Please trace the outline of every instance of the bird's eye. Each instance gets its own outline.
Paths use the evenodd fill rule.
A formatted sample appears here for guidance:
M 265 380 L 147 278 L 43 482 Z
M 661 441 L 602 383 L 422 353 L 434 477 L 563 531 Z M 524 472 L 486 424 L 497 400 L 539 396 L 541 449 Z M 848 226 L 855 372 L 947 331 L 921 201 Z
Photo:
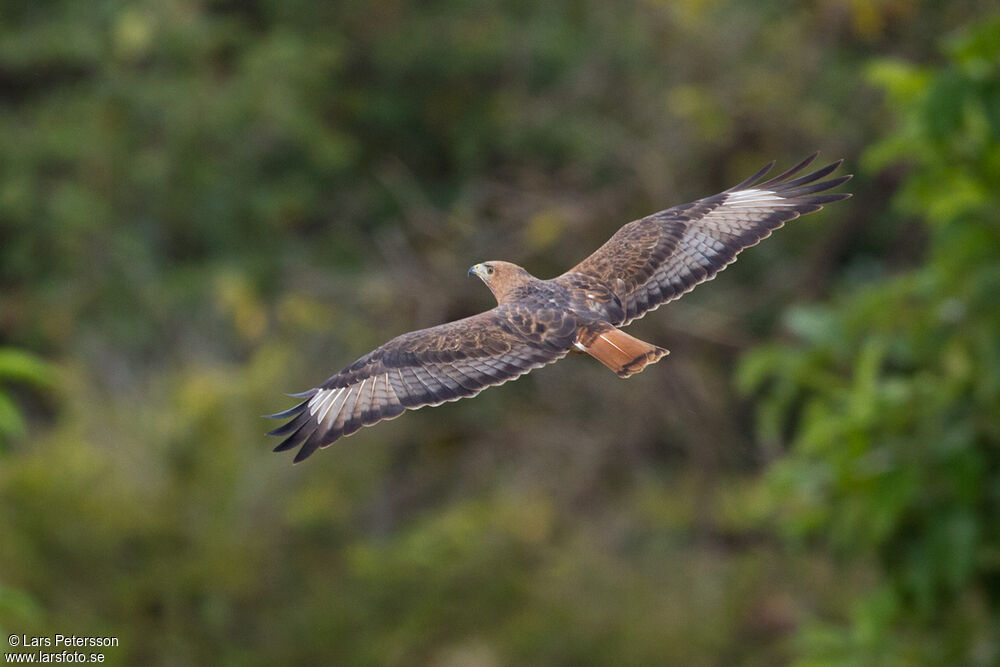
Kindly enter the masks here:
M 488 275 L 493 275 L 494 271 L 494 268 L 491 266 L 486 266 L 486 271 Z

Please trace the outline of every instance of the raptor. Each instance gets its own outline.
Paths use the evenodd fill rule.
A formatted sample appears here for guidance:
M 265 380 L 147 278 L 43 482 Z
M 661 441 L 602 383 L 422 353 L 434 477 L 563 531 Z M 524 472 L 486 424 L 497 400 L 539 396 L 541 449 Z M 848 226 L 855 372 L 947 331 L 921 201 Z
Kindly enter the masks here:
M 841 160 L 799 176 L 816 157 L 816 153 L 780 175 L 764 180 L 773 162 L 743 182 L 718 194 L 655 213 L 624 225 L 596 252 L 558 277 L 543 281 L 509 261 L 485 261 L 468 269 L 488 286 L 497 300 L 497 307 L 470 317 L 402 335 L 368 353 L 315 388 L 292 396 L 304 399 L 298 405 L 268 417 L 290 420 L 269 433 L 284 438 L 274 451 L 297 448 L 295 463 L 365 426 L 400 416 L 404 411 L 468 397 L 560 359 L 572 351 L 589 354 L 624 379 L 667 356 L 667 350 L 629 335 L 621 328 L 710 279 L 734 261 L 741 250 L 754 245 L 787 222 L 851 195 L 826 192 L 850 180 L 850 174 L 824 180 L 840 166 Z

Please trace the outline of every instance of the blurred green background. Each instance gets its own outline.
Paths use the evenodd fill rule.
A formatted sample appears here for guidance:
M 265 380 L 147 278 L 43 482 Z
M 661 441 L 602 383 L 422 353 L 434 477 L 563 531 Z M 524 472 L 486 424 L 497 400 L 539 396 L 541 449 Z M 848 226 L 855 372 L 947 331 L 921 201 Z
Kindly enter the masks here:
M 0 632 L 117 636 L 110 664 L 551 665 L 991 665 L 1000 662 L 1000 19 L 994 2 L 896 0 L 563 2 L 307 2 L 296 0 L 4 1 L 0 3 Z M 725 189 L 773 158 L 786 167 L 818 148 L 828 159 L 845 158 L 854 197 L 784 228 L 711 283 L 632 326 L 631 333 L 673 350 L 667 360 L 625 383 L 589 358 L 573 358 L 470 400 L 417 412 L 345 439 L 299 466 L 270 451 L 267 414 L 393 335 L 484 310 L 492 297 L 464 273 L 473 262 L 507 258 L 546 278 L 581 260 L 628 219 Z

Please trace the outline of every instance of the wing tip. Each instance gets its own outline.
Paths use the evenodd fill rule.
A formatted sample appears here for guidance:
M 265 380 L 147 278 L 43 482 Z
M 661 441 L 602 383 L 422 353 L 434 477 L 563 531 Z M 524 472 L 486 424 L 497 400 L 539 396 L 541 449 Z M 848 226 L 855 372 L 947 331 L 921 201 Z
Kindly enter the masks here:
M 287 422 L 268 432 L 267 435 L 285 438 L 271 450 L 274 452 L 283 452 L 299 448 L 293 460 L 294 465 L 302 462 L 316 451 L 330 445 L 342 435 L 333 430 L 324 430 L 315 421 L 312 414 L 307 412 L 310 399 L 323 389 L 316 387 L 302 392 L 284 394 L 290 397 L 305 399 L 289 409 L 271 414 L 261 415 L 262 418 L 273 419 L 291 419 Z
M 758 188 L 787 183 L 792 176 L 800 172 L 814 162 L 820 156 L 820 151 L 817 150 L 790 168 L 778 175 L 771 178 L 764 182 L 761 180 L 776 166 L 776 160 L 772 160 L 752 176 L 725 191 L 726 193 L 733 192 L 746 188 L 754 187 Z M 840 166 L 844 162 L 843 158 L 801 178 L 810 180 L 803 182 L 810 182 L 830 173 Z
M 819 192 L 823 192 L 839 186 L 851 180 L 854 175 L 845 175 L 816 183 L 812 183 L 793 186 L 792 189 L 784 191 L 778 191 L 778 195 L 785 199 L 803 199 L 807 201 L 812 200 L 808 196 Z M 783 188 L 787 184 L 782 184 Z
M 787 188 L 812 182 L 819 179 L 835 170 L 843 160 L 827 165 L 797 178 L 793 178 L 816 160 L 820 153 L 816 151 L 795 165 L 776 176 L 764 182 L 756 184 L 755 187 L 764 189 L 769 188 L 782 187 Z
M 309 398 L 316 394 L 319 390 L 319 388 L 312 388 L 303 392 L 295 393 L 286 393 L 285 395 L 292 398 Z
M 303 423 L 290 434 L 271 451 L 276 452 L 280 452 L 289 450 L 297 446 L 305 437 L 301 432 L 306 423 Z M 284 435 L 282 434 L 274 434 L 277 435 Z
M 286 419 L 297 415 L 303 412 L 308 404 L 308 400 L 301 402 L 294 406 L 286 410 L 277 413 L 261 415 L 261 418 L 272 419 Z
M 806 198 L 807 201 L 820 207 L 827 204 L 848 199 L 852 197 L 853 193 L 830 193 L 830 194 L 811 196 Z
M 759 181 L 772 170 L 776 163 L 775 159 L 766 164 L 754 174 L 741 182 L 722 192 L 722 194 L 733 192 L 752 186 Z
M 296 453 L 292 461 L 293 465 L 301 463 L 312 455 L 320 448 L 319 439 L 315 438 L 316 432 L 315 432 L 309 436 Z
M 309 424 L 308 420 L 271 450 L 276 453 L 288 451 L 299 447 L 293 459 L 293 464 L 298 464 L 308 458 L 319 449 L 327 447 L 339 438 L 341 434 L 334 431 L 326 431 L 320 428 L 318 424 L 313 424 L 313 428 L 304 433 L 303 429 Z

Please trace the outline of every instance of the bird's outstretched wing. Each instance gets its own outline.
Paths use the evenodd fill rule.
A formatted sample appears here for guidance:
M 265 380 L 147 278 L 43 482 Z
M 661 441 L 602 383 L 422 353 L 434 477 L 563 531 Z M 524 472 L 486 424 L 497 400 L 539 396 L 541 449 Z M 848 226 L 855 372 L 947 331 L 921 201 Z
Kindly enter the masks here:
M 564 275 L 581 274 L 597 279 L 614 292 L 625 310 L 624 325 L 667 302 L 680 297 L 700 283 L 711 279 L 734 260 L 740 251 L 757 243 L 786 222 L 804 214 L 819 210 L 824 204 L 850 197 L 848 193 L 816 194 L 833 188 L 851 179 L 850 175 L 825 180 L 843 161 L 838 161 L 800 177 L 793 178 L 816 158 L 818 152 L 782 174 L 763 182 L 759 182 L 773 166 L 773 162 L 745 181 L 719 194 L 665 210 L 626 224 L 599 249 Z
M 565 311 L 535 310 L 512 303 L 465 319 L 402 335 L 364 356 L 316 388 L 294 396 L 307 399 L 292 408 L 268 417 L 292 420 L 269 433 L 286 437 L 274 450 L 283 451 L 301 445 L 294 462 L 303 460 L 317 450 L 366 426 L 397 417 L 406 410 L 474 396 L 486 387 L 498 385 L 565 356 L 575 339 L 576 323 Z

